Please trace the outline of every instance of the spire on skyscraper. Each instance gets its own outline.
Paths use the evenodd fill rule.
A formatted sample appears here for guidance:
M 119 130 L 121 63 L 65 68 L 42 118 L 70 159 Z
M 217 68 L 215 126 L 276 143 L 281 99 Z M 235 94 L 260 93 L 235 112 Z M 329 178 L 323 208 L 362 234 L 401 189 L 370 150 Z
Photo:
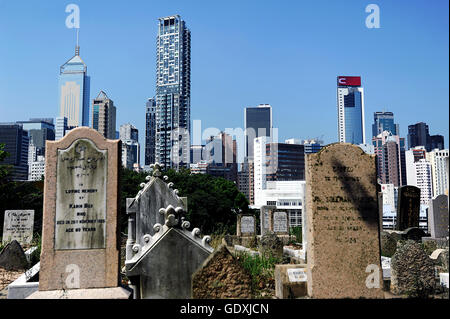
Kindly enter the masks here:
M 80 49 L 79 44 L 79 28 L 76 28 L 77 32 L 76 30 L 76 43 L 75 52 L 75 56 L 79 56 Z

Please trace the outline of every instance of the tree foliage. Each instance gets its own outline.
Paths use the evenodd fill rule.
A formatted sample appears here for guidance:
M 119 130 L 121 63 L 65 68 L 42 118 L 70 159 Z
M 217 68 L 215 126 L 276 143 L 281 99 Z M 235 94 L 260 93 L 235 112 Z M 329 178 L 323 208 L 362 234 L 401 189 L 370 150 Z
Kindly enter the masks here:
M 188 197 L 188 207 L 187 218 L 195 227 L 199 227 L 203 233 L 235 233 L 237 213 L 240 209 L 244 213 L 250 213 L 248 206 L 248 202 L 244 195 L 239 191 L 234 183 L 223 178 L 213 176 L 205 174 L 191 174 L 189 170 L 182 170 L 178 172 L 169 169 L 165 174 L 169 177 L 169 179 L 179 191 L 179 196 L 184 196 Z

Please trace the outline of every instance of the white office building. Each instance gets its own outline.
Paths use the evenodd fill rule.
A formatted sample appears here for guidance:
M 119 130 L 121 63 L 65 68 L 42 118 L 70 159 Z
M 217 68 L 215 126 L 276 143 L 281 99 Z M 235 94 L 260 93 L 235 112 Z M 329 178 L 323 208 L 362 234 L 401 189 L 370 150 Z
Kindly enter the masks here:
M 431 163 L 432 179 L 433 197 L 440 195 L 449 195 L 449 174 L 448 170 L 446 166 L 446 162 L 449 157 L 449 150 L 447 149 L 441 150 L 435 149 L 430 152 L 427 152 L 426 157 L 427 161 Z

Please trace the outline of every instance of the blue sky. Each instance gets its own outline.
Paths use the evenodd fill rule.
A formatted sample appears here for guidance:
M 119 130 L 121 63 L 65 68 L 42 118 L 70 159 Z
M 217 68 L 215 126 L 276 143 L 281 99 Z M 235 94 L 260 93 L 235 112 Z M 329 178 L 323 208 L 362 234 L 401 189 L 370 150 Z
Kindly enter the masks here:
M 142 146 L 145 133 L 145 102 L 155 91 L 155 48 L 158 17 L 180 14 L 191 30 L 191 120 L 202 119 L 202 128 L 215 127 L 221 129 L 243 127 L 243 107 L 267 103 L 273 106 L 274 126 L 279 128 L 279 139 L 321 137 L 327 144 L 337 140 L 336 75 L 361 75 L 365 93 L 366 143 L 370 140 L 374 111 L 393 111 L 402 136 L 406 137 L 408 125 L 422 121 L 430 125 L 430 134 L 443 134 L 448 148 L 449 130 L 449 9 L 447 0 L 347 1 L 256 1 L 252 0 L 230 1 L 195 0 L 187 1 L 85 1 L 0 1 L 0 122 L 26 120 L 32 117 L 58 117 L 58 68 L 74 54 L 75 30 L 65 28 L 65 6 L 71 3 L 79 5 L 81 15 L 80 36 L 81 56 L 86 63 L 91 80 L 91 100 L 103 89 L 117 106 L 117 126 L 129 122 L 138 127 Z M 365 7 L 372 2 L 380 6 L 380 29 L 367 29 Z

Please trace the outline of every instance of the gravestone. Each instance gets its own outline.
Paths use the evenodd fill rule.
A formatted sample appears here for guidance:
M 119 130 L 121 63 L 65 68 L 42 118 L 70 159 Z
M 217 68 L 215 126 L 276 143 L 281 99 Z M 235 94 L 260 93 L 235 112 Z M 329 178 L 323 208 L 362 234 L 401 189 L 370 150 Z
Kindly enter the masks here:
M 313 298 L 383 298 L 380 253 L 379 224 L 375 156 L 366 154 L 358 146 L 346 143 L 335 143 L 322 148 L 319 152 L 307 155 L 306 186 L 308 225 L 307 261 L 308 269 L 308 295 Z
M 429 220 L 429 225 L 432 238 L 446 238 L 449 234 L 449 217 L 448 200 L 448 196 L 444 195 L 439 195 L 433 199 L 431 204 L 428 218 Z
M 435 270 L 434 263 L 431 258 L 427 255 L 420 243 L 410 240 L 403 242 L 399 242 L 399 246 L 391 260 L 391 291 L 395 294 L 404 294 L 410 297 L 427 297 L 434 292 L 435 284 Z
M 114 293 L 119 293 L 119 298 L 130 294 L 119 287 L 118 202 L 119 198 L 118 185 L 120 158 L 120 140 L 108 140 L 95 130 L 85 127 L 80 127 L 73 130 L 59 141 L 46 141 L 46 160 L 42 244 L 39 279 L 39 290 L 28 298 L 51 298 L 62 295 L 64 291 L 72 289 L 79 291 L 69 293 L 75 298 L 90 294 L 89 289 L 99 288 L 95 291 L 103 291 L 105 297 L 114 298 Z M 102 294 L 96 294 L 97 298 L 101 298 Z
M 281 240 L 274 232 L 268 231 L 262 237 L 261 235 L 261 239 L 259 243 L 258 250 L 262 256 L 269 257 L 282 258 L 283 254 L 283 243 Z
M 21 246 L 18 241 L 14 240 L 6 245 L 0 252 L 0 268 L 8 270 L 23 270 L 27 268 L 28 262 L 25 254 Z
M 406 186 L 399 187 L 398 192 L 397 215 L 396 230 L 404 230 L 411 227 L 419 227 L 420 198 L 420 188 L 413 186 L 408 185 Z
M 133 285 L 137 287 L 137 297 L 144 299 L 185 299 L 191 297 L 191 285 L 192 275 L 202 264 L 209 255 L 213 252 L 213 248 L 209 246 L 210 236 L 200 237 L 200 229 L 196 228 L 189 230 L 190 224 L 184 217 L 185 209 L 176 189 L 172 189 L 173 183 L 167 183 L 161 179 L 160 165 L 154 163 L 152 176 L 148 176 L 147 183 L 140 184 L 142 188 L 135 198 L 127 198 L 128 234 L 125 263 L 127 276 Z M 166 175 L 162 179 L 167 180 Z
M 6 210 L 4 216 L 4 221 L 2 243 L 5 244 L 13 240 L 17 240 L 21 244 L 31 244 L 33 236 L 34 214 L 34 210 Z
M 265 205 L 260 207 L 260 224 L 261 236 L 265 234 L 269 231 L 270 231 L 270 220 L 269 222 L 271 212 L 275 211 L 277 206 Z
M 283 211 L 275 211 L 271 213 L 269 220 L 271 221 L 271 226 L 270 228 L 275 234 L 280 235 L 288 235 L 289 233 L 289 221 L 288 217 L 287 212 Z
M 238 215 L 237 230 L 237 236 L 254 236 L 256 227 L 255 223 L 256 223 L 254 216 L 250 215 Z

